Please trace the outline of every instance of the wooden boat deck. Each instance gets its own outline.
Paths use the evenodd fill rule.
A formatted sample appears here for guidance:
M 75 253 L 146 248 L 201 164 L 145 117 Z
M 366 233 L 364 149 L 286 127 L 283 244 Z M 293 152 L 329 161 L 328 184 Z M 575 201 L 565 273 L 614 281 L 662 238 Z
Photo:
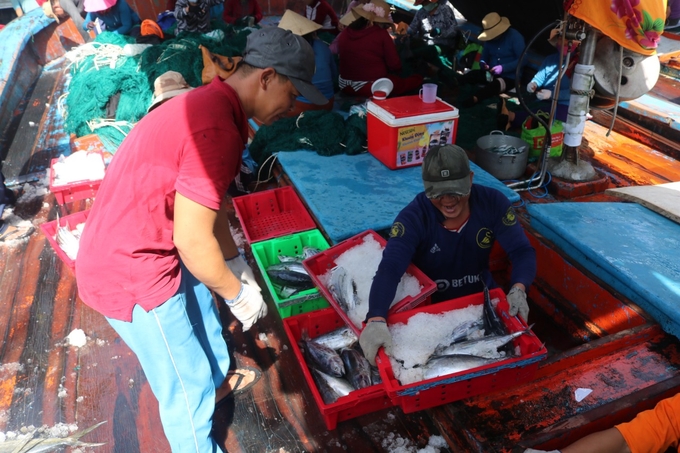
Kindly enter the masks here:
M 590 432 L 630 418 L 637 412 L 676 392 L 680 383 L 680 342 L 662 331 L 643 311 L 622 297 L 529 231 L 530 240 L 537 249 L 541 271 L 530 293 L 534 332 L 547 344 L 549 357 L 533 380 L 511 389 L 494 392 L 410 415 L 397 408 L 390 408 L 340 423 L 335 431 L 327 430 L 287 339 L 280 318 L 265 290 L 270 314 L 245 335 L 227 309 L 220 309 L 226 337 L 238 366 L 250 365 L 261 369 L 264 377 L 250 390 L 221 405 L 215 414 L 214 432 L 229 452 L 298 452 L 391 451 L 390 436 L 402 438 L 413 447 L 423 448 L 432 434 L 445 437 L 451 452 L 497 452 L 536 446 L 552 449 Z M 137 453 L 170 451 L 162 431 L 156 402 L 137 360 L 100 314 L 88 308 L 78 298 L 73 273 L 57 256 L 39 229 L 28 240 L 12 246 L 0 246 L 0 334 L 3 340 L 0 352 L 0 431 L 18 431 L 21 427 L 74 423 L 81 429 L 107 421 L 82 440 L 106 444 L 91 451 Z M 680 181 L 680 162 L 647 145 L 616 132 L 604 139 L 605 126 L 588 123 L 582 155 L 609 177 L 611 186 Z M 59 73 L 44 73 L 22 105 L 6 161 L 14 179 L 37 172 L 60 148 L 61 125 L 46 120 L 50 106 L 64 85 Z M 60 210 L 51 194 L 18 204 L 15 213 L 38 224 L 56 219 L 57 214 L 86 210 L 92 201 L 80 201 Z M 82 348 L 65 345 L 64 338 L 75 329 L 82 329 L 89 338 Z M 593 395 L 577 405 L 572 395 L 576 387 L 593 388 Z M 496 276 L 501 282 L 508 278 L 502 265 Z M 602 197 L 601 192 L 582 198 L 587 202 Z M 240 233 L 240 225 L 232 214 L 232 226 Z M 615 131 L 626 130 L 619 119 Z M 288 184 L 284 174 L 278 184 Z M 251 263 L 253 254 L 244 245 Z M 529 193 L 522 196 L 536 202 Z

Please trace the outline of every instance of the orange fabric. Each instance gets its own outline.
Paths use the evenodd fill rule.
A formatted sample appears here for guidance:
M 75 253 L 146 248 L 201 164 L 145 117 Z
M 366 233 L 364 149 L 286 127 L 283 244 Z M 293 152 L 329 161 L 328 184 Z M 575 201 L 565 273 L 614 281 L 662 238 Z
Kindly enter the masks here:
M 568 13 L 583 20 L 600 31 L 623 47 L 644 55 L 651 55 L 655 54 L 665 22 L 667 0 L 573 0 L 567 4 Z
M 669 447 L 673 447 L 676 451 L 680 452 L 680 393 L 673 397 L 662 400 L 653 409 L 639 413 L 631 422 L 621 424 L 616 427 L 623 436 L 632 453 L 650 453 L 665 452 Z
M 202 52 L 203 61 L 202 80 L 202 84 L 205 85 L 211 83 L 215 76 L 219 76 L 223 79 L 226 79 L 235 72 L 238 62 L 241 61 L 242 57 L 231 57 L 223 56 L 211 53 L 206 47 L 199 45 L 199 47 Z
M 155 21 L 148 19 L 142 21 L 140 28 L 140 32 L 142 36 L 156 35 L 162 39 L 164 38 L 163 32 L 159 25 Z

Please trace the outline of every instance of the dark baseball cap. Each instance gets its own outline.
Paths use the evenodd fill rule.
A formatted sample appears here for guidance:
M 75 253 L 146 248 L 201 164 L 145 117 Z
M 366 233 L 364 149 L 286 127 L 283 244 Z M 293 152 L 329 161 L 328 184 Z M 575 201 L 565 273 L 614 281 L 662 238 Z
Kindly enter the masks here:
M 427 198 L 435 198 L 443 194 L 466 195 L 470 193 L 471 186 L 469 161 L 467 155 L 463 149 L 456 145 L 445 145 L 431 148 L 424 159 L 422 166 L 422 177 Z
M 314 52 L 310 44 L 304 38 L 294 35 L 291 31 L 272 26 L 253 31 L 247 38 L 247 42 L 243 55 L 243 61 L 252 66 L 263 69 L 271 67 L 280 74 L 289 78 L 300 94 L 313 103 L 319 105 L 327 104 L 328 100 L 312 83 L 312 79 L 315 72 L 315 59 Z

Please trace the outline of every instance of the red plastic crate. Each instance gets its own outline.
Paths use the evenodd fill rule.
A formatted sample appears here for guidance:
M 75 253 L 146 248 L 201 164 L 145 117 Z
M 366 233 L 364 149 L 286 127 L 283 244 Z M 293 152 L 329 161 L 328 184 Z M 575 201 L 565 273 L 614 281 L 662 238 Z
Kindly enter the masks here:
M 40 227 L 49 242 L 61 260 L 71 269 L 75 269 L 75 261 L 71 260 L 57 243 L 55 237 L 57 233 L 57 220 L 41 224 Z M 69 230 L 74 230 L 78 224 L 85 222 L 89 214 L 89 210 L 83 211 L 59 218 L 59 226 L 68 226 Z
M 233 198 L 234 207 L 245 234 L 247 241 L 251 243 L 304 231 L 316 228 L 316 224 L 293 188 L 289 186 L 283 187 Z
M 302 336 L 302 332 L 306 330 L 310 338 L 314 338 L 344 326 L 344 322 L 332 308 L 328 308 L 290 317 L 283 319 L 284 328 L 289 339 L 294 353 L 302 369 L 304 376 L 327 426 L 329 430 L 334 430 L 339 422 L 394 406 L 385 391 L 384 386 L 380 384 L 354 391 L 331 404 L 325 404 L 308 367 L 298 343 Z
M 515 338 L 513 344 L 520 347 L 521 353 L 520 357 L 510 358 L 472 369 L 406 385 L 401 385 L 395 376 L 389 359 L 381 348 L 379 354 L 378 367 L 387 392 L 393 403 L 401 407 L 404 413 L 415 412 L 477 395 L 499 390 L 530 380 L 536 372 L 541 361 L 547 358 L 547 350 L 543 344 L 532 332 Z M 483 304 L 483 292 L 423 307 L 389 316 L 387 320 L 388 324 L 406 323 L 409 318 L 417 313 L 442 313 L 475 305 Z M 508 304 L 504 293 L 500 288 L 490 290 L 491 299 L 500 298 L 496 310 L 510 332 L 515 332 L 526 329 L 526 325 L 516 317 L 511 317 L 507 314 Z
M 346 313 L 342 310 L 330 291 L 321 281 L 319 277 L 325 274 L 336 265 L 335 260 L 346 251 L 363 243 L 364 239 L 367 235 L 372 235 L 377 242 L 384 248 L 387 241 L 372 230 L 367 230 L 305 260 L 303 265 L 310 275 L 316 286 L 349 327 L 353 329 L 358 336 L 361 331 L 354 324 Z M 390 308 L 389 313 L 396 313 L 410 309 L 422 303 L 425 299 L 436 291 L 437 285 L 419 269 L 411 263 L 405 272 L 415 277 L 423 287 L 418 296 L 408 296 L 395 304 Z
M 61 205 L 72 202 L 89 198 L 94 198 L 101 184 L 102 180 L 87 180 L 74 182 L 62 185 L 54 185 L 54 176 L 55 178 L 54 166 L 58 159 L 52 159 L 51 162 L 50 169 L 49 190 L 54 194 L 57 204 Z

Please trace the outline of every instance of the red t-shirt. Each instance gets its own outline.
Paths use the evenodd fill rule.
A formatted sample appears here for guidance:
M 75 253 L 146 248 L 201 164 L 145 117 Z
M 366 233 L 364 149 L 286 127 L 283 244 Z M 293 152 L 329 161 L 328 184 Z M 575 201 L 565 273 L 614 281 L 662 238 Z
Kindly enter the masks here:
M 173 98 L 144 117 L 124 140 L 109 166 L 84 229 L 76 262 L 76 273 L 79 295 L 84 303 L 108 317 L 130 322 L 133 308 L 137 304 L 147 311 L 160 305 L 176 293 L 181 278 L 178 252 L 173 242 L 174 199 L 176 191 L 193 201 L 217 211 L 229 185 L 239 171 L 243 149 L 247 139 L 247 119 L 236 92 L 218 77 L 210 84 Z
M 338 38 L 339 61 L 339 75 L 344 79 L 356 81 L 373 81 L 386 76 L 390 73 L 397 73 L 401 71 L 401 62 L 395 45 L 388 31 L 375 25 L 358 31 L 350 28 L 343 29 Z
M 322 26 L 321 30 L 335 33 L 337 32 L 338 20 L 337 15 L 329 3 L 325 0 L 319 0 L 312 5 L 307 5 L 305 8 L 305 14 L 306 18 Z
M 259 3 L 255 0 L 248 0 L 247 4 L 244 6 L 240 0 L 226 0 L 224 3 L 223 20 L 229 24 L 234 24 L 237 20 L 247 16 L 253 16 L 255 20 L 255 23 L 259 23 L 262 19 L 263 15 Z

